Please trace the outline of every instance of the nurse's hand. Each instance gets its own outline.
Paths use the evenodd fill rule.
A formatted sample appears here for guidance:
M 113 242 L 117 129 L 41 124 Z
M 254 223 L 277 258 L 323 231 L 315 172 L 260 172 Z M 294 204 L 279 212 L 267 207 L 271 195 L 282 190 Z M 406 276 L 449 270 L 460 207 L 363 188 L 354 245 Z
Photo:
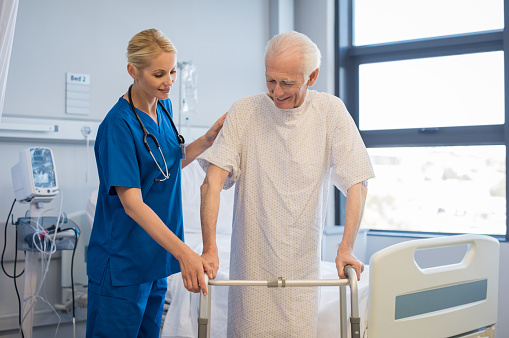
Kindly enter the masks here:
M 209 148 L 213 143 L 217 136 L 220 130 L 222 129 L 227 113 L 224 114 L 224 115 L 219 118 L 205 134 L 204 136 L 207 143 Z
M 338 249 L 336 260 L 335 260 L 339 278 L 346 279 L 348 278 L 344 272 L 345 266 L 350 265 L 356 270 L 357 278 L 360 281 L 360 276 L 364 269 L 364 264 L 353 255 L 352 251 L 347 248 L 345 248 L 340 245 Z
M 180 258 L 179 261 L 181 269 L 183 282 L 186 289 L 192 292 L 197 293 L 201 291 L 206 297 L 207 294 L 207 285 L 206 285 L 203 273 L 205 271 L 209 277 L 212 273 L 210 265 L 199 255 L 190 249 L 188 253 Z

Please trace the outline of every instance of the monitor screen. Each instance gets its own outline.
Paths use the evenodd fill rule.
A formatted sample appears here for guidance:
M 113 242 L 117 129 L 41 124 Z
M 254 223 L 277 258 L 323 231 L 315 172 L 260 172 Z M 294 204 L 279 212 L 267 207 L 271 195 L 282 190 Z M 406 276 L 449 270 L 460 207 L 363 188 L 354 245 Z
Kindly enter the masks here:
M 40 188 L 49 188 L 56 187 L 56 180 L 52 156 L 52 154 L 50 150 L 46 148 L 30 148 L 30 155 L 32 167 L 32 173 L 35 187 Z

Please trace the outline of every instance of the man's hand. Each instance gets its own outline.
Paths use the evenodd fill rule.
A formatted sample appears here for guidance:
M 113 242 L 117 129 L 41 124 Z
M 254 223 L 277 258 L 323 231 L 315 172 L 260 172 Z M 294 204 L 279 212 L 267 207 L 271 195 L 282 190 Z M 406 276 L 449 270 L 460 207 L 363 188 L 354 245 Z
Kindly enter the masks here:
M 360 281 L 360 276 L 364 269 L 364 264 L 360 261 L 353 255 L 352 250 L 345 248 L 340 245 L 338 249 L 336 260 L 335 260 L 339 278 L 345 279 L 349 277 L 347 277 L 344 270 L 346 265 L 350 265 L 356 270 L 357 278 Z
M 203 252 L 202 256 L 201 256 L 208 264 L 211 268 L 211 273 L 207 273 L 210 279 L 214 279 L 216 278 L 219 267 L 219 259 L 218 255 L 217 250 L 214 252 L 210 250 L 210 251 Z
M 210 278 L 212 274 L 212 269 L 208 262 L 190 249 L 184 256 L 180 257 L 179 261 L 181 269 L 183 282 L 186 289 L 189 291 L 196 293 L 202 291 L 203 295 L 207 296 L 207 286 L 205 282 L 204 275 L 204 270 Z

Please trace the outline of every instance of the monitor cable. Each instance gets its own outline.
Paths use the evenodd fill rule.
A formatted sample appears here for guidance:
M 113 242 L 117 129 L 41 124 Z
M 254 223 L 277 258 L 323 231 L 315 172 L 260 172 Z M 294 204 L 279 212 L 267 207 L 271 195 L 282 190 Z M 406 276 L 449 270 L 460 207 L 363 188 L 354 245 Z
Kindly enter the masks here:
M 18 228 L 16 227 L 15 251 L 14 256 L 14 266 L 13 275 L 10 275 L 6 270 L 4 264 L 4 257 L 6 249 L 7 235 L 7 228 L 9 221 L 11 217 L 13 208 L 16 202 L 16 199 L 14 199 L 5 223 L 4 234 L 4 246 L 2 251 L 1 262 L 1 266 L 3 271 L 7 277 L 13 279 L 18 302 L 18 322 L 21 335 L 24 338 L 24 334 L 22 329 L 21 306 L 21 300 L 18 288 L 16 279 L 20 277 L 24 272 L 24 270 L 18 274 L 16 273 L 17 263 L 18 244 L 17 237 L 18 233 Z

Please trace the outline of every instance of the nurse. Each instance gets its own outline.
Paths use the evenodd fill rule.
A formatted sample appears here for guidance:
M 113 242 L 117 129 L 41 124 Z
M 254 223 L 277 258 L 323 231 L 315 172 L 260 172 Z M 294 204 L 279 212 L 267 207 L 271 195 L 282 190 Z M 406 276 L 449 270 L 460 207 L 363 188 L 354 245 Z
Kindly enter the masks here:
M 189 291 L 207 293 L 203 275 L 204 270 L 212 279 L 213 272 L 209 264 L 183 242 L 183 226 L 181 184 L 181 170 L 211 145 L 222 127 L 225 115 L 218 119 L 204 135 L 186 147 L 172 120 L 172 107 L 168 96 L 176 78 L 177 52 L 171 41 L 161 32 L 155 29 L 148 29 L 137 34 L 130 40 L 127 50 L 127 70 L 134 82 L 105 117 L 99 128 L 95 144 L 95 153 L 100 183 L 94 223 L 88 250 L 87 272 L 89 278 L 87 328 L 87 337 L 158 337 L 167 286 L 165 277 L 181 271 L 184 284 Z

